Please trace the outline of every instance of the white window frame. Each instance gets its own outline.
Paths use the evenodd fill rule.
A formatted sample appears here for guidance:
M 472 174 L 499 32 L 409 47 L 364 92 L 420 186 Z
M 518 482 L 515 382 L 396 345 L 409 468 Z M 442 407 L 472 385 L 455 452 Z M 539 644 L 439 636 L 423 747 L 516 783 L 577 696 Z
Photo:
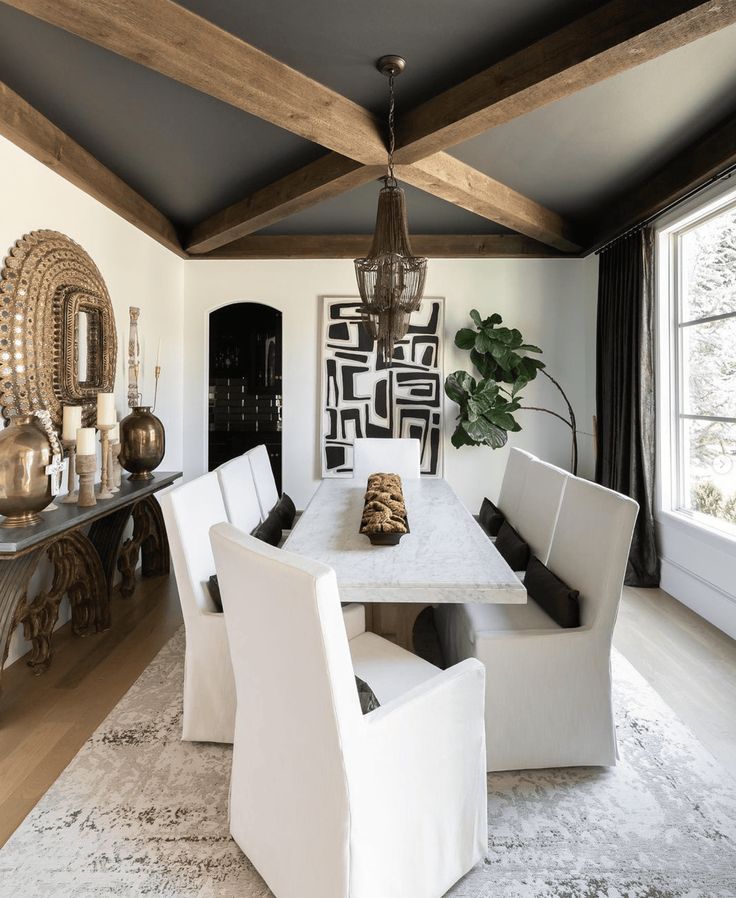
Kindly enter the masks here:
M 675 522 L 708 537 L 717 543 L 727 542 L 731 551 L 736 543 L 736 530 L 728 523 L 683 507 L 680 500 L 684 489 L 685 468 L 683 461 L 685 420 L 717 420 L 736 424 L 736 418 L 694 415 L 683 415 L 680 411 L 683 393 L 681 356 L 683 329 L 693 324 L 736 317 L 736 312 L 681 321 L 682 290 L 679 277 L 678 238 L 688 231 L 736 204 L 736 189 L 732 181 L 725 181 L 715 185 L 660 219 L 655 228 L 656 353 L 657 399 L 657 518 Z

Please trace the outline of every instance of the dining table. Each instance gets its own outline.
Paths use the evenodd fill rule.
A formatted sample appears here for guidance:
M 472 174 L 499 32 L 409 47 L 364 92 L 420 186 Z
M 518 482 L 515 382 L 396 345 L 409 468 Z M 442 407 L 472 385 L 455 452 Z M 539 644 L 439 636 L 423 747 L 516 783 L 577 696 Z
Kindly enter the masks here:
M 408 650 L 413 650 L 413 632 L 416 619 L 423 609 L 443 603 L 478 603 L 523 604 L 527 599 L 525 587 L 445 479 L 424 477 L 417 479 L 403 479 L 402 486 L 409 530 L 395 546 L 372 545 L 367 535 L 360 533 L 366 484 L 352 479 L 324 479 L 284 543 L 284 549 L 324 563 L 334 569 L 342 602 L 360 602 L 366 606 L 366 624 L 369 629 L 391 639 Z

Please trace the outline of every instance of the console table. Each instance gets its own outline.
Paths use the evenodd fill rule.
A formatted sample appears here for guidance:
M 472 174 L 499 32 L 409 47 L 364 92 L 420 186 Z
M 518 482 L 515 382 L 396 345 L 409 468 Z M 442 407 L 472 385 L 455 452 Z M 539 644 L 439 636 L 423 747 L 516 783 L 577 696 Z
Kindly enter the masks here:
M 181 476 L 181 472 L 155 472 L 153 479 L 146 481 L 123 480 L 120 489 L 111 499 L 101 500 L 93 507 L 81 508 L 74 504 L 60 504 L 56 510 L 42 513 L 43 521 L 34 526 L 12 529 L 0 529 L 0 673 L 8 655 L 11 636 L 17 626 L 22 623 L 25 637 L 33 644 L 29 664 L 35 673 L 43 673 L 52 658 L 51 640 L 62 598 L 67 594 L 70 600 L 72 629 L 78 635 L 110 628 L 110 602 L 116 569 L 122 574 L 121 591 L 125 597 L 133 594 L 138 556 L 142 552 L 142 572 L 144 576 L 168 574 L 170 564 L 168 542 L 161 512 L 154 493 L 170 485 Z M 45 554 L 54 568 L 51 585 L 31 599 L 28 595 L 30 582 L 39 561 Z M 120 545 L 130 517 L 133 521 L 133 535 Z

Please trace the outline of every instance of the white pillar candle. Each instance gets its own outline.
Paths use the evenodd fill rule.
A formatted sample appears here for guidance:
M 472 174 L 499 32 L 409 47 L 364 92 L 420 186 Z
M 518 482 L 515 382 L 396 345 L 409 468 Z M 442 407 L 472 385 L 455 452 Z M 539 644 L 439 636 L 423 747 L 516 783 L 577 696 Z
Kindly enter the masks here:
M 77 431 L 81 428 L 82 420 L 82 406 L 75 406 L 67 405 L 63 407 L 62 438 L 65 441 L 75 441 Z
M 115 397 L 113 393 L 103 393 L 101 392 L 97 394 L 97 425 L 114 425 L 116 421 L 115 402 Z
M 88 427 L 78 429 L 76 435 L 77 445 L 76 447 L 77 455 L 92 455 L 96 454 L 96 432 L 95 428 Z
M 112 443 L 119 442 L 119 423 L 116 423 L 109 433 L 109 441 Z

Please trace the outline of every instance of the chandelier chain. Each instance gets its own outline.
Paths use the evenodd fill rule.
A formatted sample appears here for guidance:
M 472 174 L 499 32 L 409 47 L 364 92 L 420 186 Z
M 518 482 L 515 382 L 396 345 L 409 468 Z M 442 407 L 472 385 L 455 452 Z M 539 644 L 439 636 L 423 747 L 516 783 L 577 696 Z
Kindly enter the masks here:
M 389 137 L 388 160 L 388 175 L 386 181 L 386 186 L 396 186 L 397 182 L 394 175 L 394 165 L 393 158 L 395 147 L 395 132 L 394 127 L 395 113 L 394 75 L 392 71 L 389 76 L 389 108 L 388 115 Z

